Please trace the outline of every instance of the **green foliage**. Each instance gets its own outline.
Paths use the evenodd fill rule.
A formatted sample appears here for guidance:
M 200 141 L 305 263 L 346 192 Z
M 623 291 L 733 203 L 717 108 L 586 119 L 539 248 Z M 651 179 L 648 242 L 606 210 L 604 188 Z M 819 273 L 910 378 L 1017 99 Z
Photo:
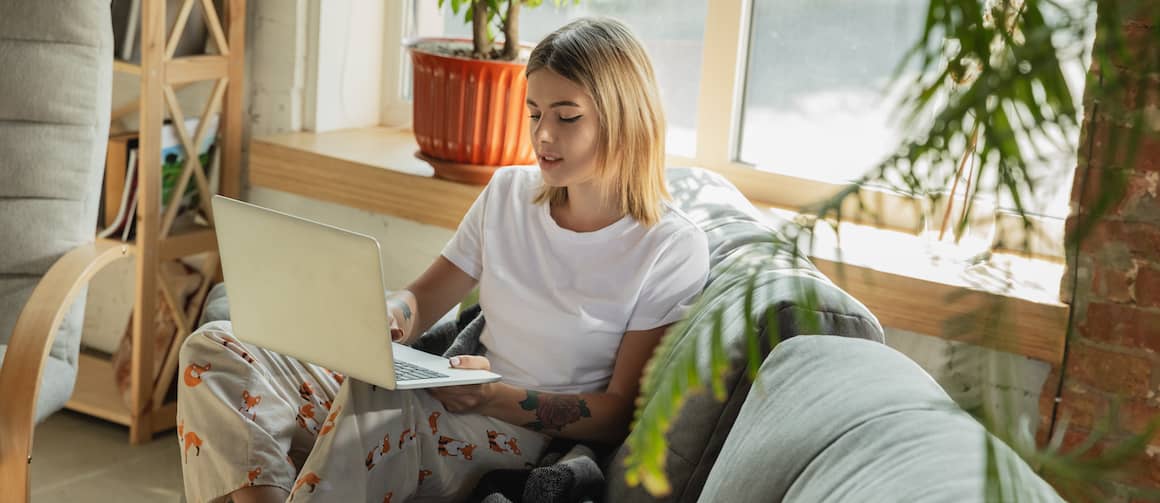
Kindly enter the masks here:
M 535 8 L 543 5 L 543 0 L 516 0 L 514 5 L 511 0 L 450 0 L 450 6 L 453 13 L 458 15 L 462 12 L 464 24 L 473 25 L 477 22 L 474 16 L 476 6 L 485 6 L 486 14 L 480 21 L 482 25 L 473 27 L 473 53 L 478 57 L 498 58 L 507 56 L 499 54 L 494 54 L 492 48 L 495 42 L 496 37 L 493 29 L 507 34 L 507 38 L 519 41 L 518 22 L 509 24 L 509 17 L 514 9 L 518 9 L 521 5 L 530 8 Z M 570 3 L 574 5 L 579 4 L 580 0 L 551 0 L 558 9 Z M 441 9 L 448 0 L 438 0 L 438 5 Z
M 864 214 L 866 187 L 885 188 L 920 197 L 949 186 L 965 150 L 972 149 L 980 164 L 969 183 L 971 200 L 980 193 L 1009 199 L 1027 231 L 1034 231 L 1028 212 L 1038 186 L 1048 178 L 1065 176 L 1074 166 L 1057 166 L 1049 173 L 1035 173 L 1031 167 L 1051 157 L 1051 151 L 1079 151 L 1076 139 L 1082 115 L 1064 77 L 1059 54 L 1081 54 L 1095 35 L 1092 57 L 1098 73 L 1086 83 L 1085 97 L 1090 113 L 1101 120 L 1088 123 L 1085 138 L 1107 138 L 1102 166 L 1123 167 L 1133 162 L 1146 117 L 1130 103 L 1152 91 L 1147 76 L 1160 74 L 1160 8 L 1153 2 L 1126 0 L 1083 0 L 1073 5 L 1055 0 L 928 0 L 922 34 L 896 68 L 895 83 L 905 91 L 896 117 L 914 132 L 898 149 L 857 181 L 807 211 L 816 217 L 801 219 L 789 233 L 808 237 L 817 220 L 836 226 L 849 199 Z M 687 397 L 710 387 L 716 397 L 723 398 L 722 380 L 729 362 L 722 342 L 729 330 L 745 330 L 748 376 L 753 379 L 761 362 L 758 322 L 763 320 L 770 346 L 777 343 L 777 315 L 772 306 L 762 310 L 762 285 L 755 282 L 761 262 L 736 263 L 713 281 L 689 316 L 670 331 L 648 364 L 628 444 L 627 480 L 630 485 L 642 484 L 652 495 L 667 495 L 670 489 L 665 473 L 665 435 Z M 1047 448 L 1038 449 L 1021 426 L 997 423 L 996 416 L 979 417 L 994 435 L 985 438 L 987 495 L 1006 502 L 1019 493 L 1005 474 L 1012 468 L 997 461 L 995 441 L 1007 443 L 1060 488 L 1083 497 L 1089 488 L 1108 483 L 1123 472 L 1124 463 L 1141 453 L 1160 425 L 1154 420 L 1147 430 L 1093 454 L 1088 450 L 1104 441 L 1105 430 L 1098 431 L 1074 451 L 1063 452 L 1058 436 Z M 1104 169 L 1099 171 L 1100 196 L 1080 217 L 1067 245 L 1074 253 L 1094 223 L 1122 198 L 1127 181 L 1121 169 Z M 1000 338 L 1007 313 L 1001 305 L 986 305 L 971 319 L 956 319 L 947 330 L 979 330 Z M 1148 43 L 1129 43 L 1123 30 L 1127 20 L 1149 19 Z M 798 302 L 805 307 L 817 304 L 817 293 L 803 283 Z M 743 308 L 742 327 L 727 324 L 726 310 Z M 787 242 L 775 240 L 775 246 L 792 247 L 793 256 L 806 255 L 797 238 Z M 1092 124 L 1117 126 L 1116 134 L 1107 135 Z M 971 205 L 956 225 L 961 229 L 970 218 Z M 1080 169 L 1081 183 L 1088 184 L 1089 171 Z M 688 338 L 696 338 L 697 344 L 678 344 Z M 798 322 L 808 328 L 809 318 Z
M 653 495 L 669 494 L 671 489 L 663 471 L 665 460 L 665 435 L 685 401 L 708 388 L 714 398 L 720 401 L 726 399 L 725 376 L 730 370 L 731 357 L 726 346 L 727 334 L 741 333 L 747 369 L 742 378 L 754 378 L 766 354 L 780 341 L 778 306 L 773 304 L 777 291 L 796 279 L 776 274 L 761 274 L 797 261 L 784 252 L 793 245 L 776 234 L 771 242 L 749 244 L 714 268 L 710 285 L 688 317 L 673 327 L 654 354 L 664 356 L 652 358 L 647 364 L 631 430 L 626 442 L 630 450 L 626 460 L 626 476 L 629 486 L 641 484 Z M 801 327 L 817 326 L 818 320 L 802 311 L 794 321 Z M 796 283 L 796 292 L 812 292 L 807 296 L 816 298 L 812 283 Z

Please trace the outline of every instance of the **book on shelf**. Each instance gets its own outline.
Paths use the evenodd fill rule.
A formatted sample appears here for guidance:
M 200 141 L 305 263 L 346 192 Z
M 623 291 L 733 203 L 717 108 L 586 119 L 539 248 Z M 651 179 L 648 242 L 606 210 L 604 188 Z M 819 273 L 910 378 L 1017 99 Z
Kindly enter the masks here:
M 118 238 L 125 241 L 134 240 L 138 200 L 137 185 L 139 164 L 138 153 L 138 140 L 135 132 L 110 138 L 109 152 L 106 159 L 105 194 L 103 198 L 102 227 L 97 236 L 103 238 Z M 186 153 L 173 124 L 168 121 L 161 129 L 160 190 L 162 203 L 158 211 L 163 214 L 172 200 L 186 163 Z M 206 171 L 207 179 L 212 176 L 211 169 L 216 165 L 210 161 L 214 158 L 218 124 L 218 115 L 212 115 L 209 120 L 205 137 L 198 149 L 198 159 Z M 192 173 L 180 198 L 178 210 L 179 215 L 198 209 L 200 205 L 200 193 Z M 195 134 L 200 122 L 200 118 L 187 118 L 184 123 L 187 133 L 191 136 Z

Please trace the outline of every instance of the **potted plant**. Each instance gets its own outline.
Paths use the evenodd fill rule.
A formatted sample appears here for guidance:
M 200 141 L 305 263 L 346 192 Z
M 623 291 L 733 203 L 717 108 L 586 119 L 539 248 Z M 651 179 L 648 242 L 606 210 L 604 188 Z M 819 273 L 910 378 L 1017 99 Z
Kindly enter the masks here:
M 451 9 L 457 15 L 463 12 L 465 22 L 472 25 L 472 39 L 419 39 L 408 43 L 413 67 L 413 129 L 419 148 L 417 156 L 431 163 L 439 177 L 469 183 L 486 184 L 497 167 L 516 164 L 532 164 L 534 160 L 528 129 L 528 115 L 523 111 L 526 93 L 525 60 L 529 48 L 519 44 L 519 14 L 522 6 L 538 7 L 544 0 L 450 0 Z M 493 26 L 503 32 L 503 43 L 498 42 L 493 32 Z M 553 0 L 558 7 L 567 0 Z M 446 0 L 439 0 L 440 9 Z

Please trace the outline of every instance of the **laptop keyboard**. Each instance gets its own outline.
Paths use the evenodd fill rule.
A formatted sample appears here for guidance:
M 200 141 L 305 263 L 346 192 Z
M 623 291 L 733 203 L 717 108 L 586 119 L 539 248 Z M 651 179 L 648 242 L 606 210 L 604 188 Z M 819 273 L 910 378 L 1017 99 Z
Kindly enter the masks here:
M 397 360 L 394 362 L 395 368 L 395 375 L 396 381 L 405 381 L 448 377 L 447 375 L 424 368 L 404 361 Z

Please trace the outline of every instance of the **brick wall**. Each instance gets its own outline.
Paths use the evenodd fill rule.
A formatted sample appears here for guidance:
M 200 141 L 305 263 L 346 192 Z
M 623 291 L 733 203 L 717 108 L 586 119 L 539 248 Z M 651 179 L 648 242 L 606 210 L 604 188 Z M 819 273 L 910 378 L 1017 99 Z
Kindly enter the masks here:
M 1107 419 L 1113 398 L 1121 398 L 1120 416 L 1112 440 L 1133 432 L 1143 432 L 1149 420 L 1160 416 L 1160 224 L 1160 75 L 1149 75 L 1146 93 L 1133 93 L 1124 104 L 1127 110 L 1152 116 L 1132 164 L 1106 157 L 1110 135 L 1126 136 L 1126 128 L 1108 104 L 1100 104 L 1085 95 L 1085 121 L 1080 143 L 1079 162 L 1072 194 L 1072 215 L 1068 223 L 1069 235 L 1073 235 L 1079 212 L 1090 212 L 1102 187 L 1101 178 L 1109 173 L 1125 181 L 1125 192 L 1098 221 L 1077 254 L 1068 253 L 1068 275 L 1061 294 L 1073 307 L 1076 332 L 1068 344 L 1068 359 L 1062 371 L 1063 387 L 1057 418 L 1069 417 L 1064 444 L 1075 446 L 1091 432 L 1096 421 Z M 1131 465 L 1139 469 L 1129 480 L 1131 484 L 1160 490 L 1160 438 L 1154 438 L 1146 454 Z M 1158 27 L 1136 18 L 1123 22 L 1131 53 L 1156 57 L 1157 49 L 1146 44 Z M 1120 76 L 1141 77 L 1137 58 L 1109 68 L 1092 67 L 1093 78 L 1100 72 L 1119 72 Z M 1042 410 L 1049 414 L 1061 372 L 1054 372 L 1044 388 Z M 1071 280 L 1074 272 L 1075 298 L 1071 297 Z M 1089 79 L 1089 86 L 1096 86 L 1097 79 Z M 1103 35 L 1099 33 L 1096 44 L 1098 49 Z

